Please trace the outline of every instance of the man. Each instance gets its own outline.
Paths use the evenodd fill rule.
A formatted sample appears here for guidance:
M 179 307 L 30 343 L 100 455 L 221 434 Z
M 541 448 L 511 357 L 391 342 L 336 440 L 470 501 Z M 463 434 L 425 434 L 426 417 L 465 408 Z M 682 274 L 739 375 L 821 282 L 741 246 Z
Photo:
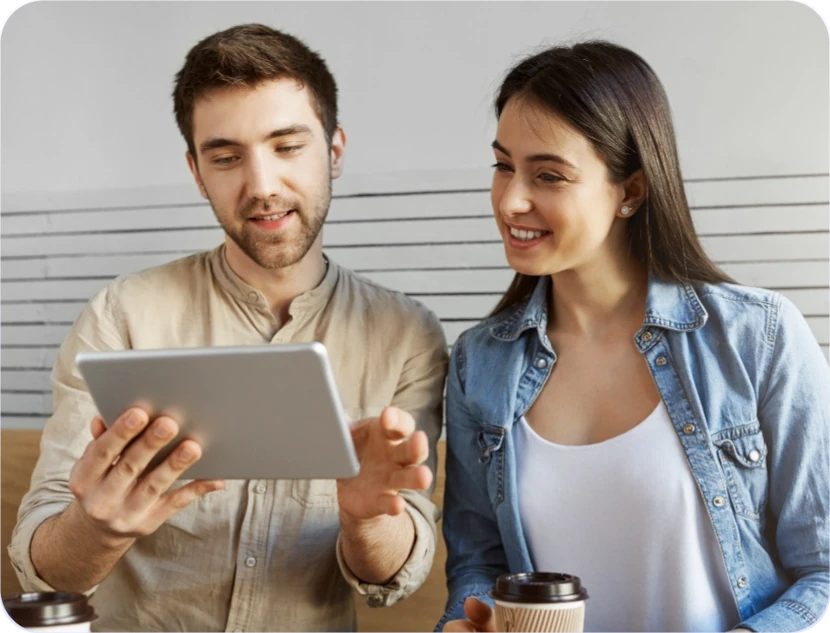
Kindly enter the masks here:
M 323 60 L 295 38 L 261 25 L 243 25 L 212 35 L 193 47 L 175 81 L 175 117 L 187 144 L 187 164 L 227 236 L 223 246 L 116 280 L 92 299 L 62 345 L 52 376 L 55 412 L 44 430 L 40 458 L 21 508 L 9 553 L 25 590 L 94 591 L 92 602 L 101 617 L 92 624 L 97 630 L 352 630 L 355 626 L 352 586 L 374 606 L 389 605 L 415 591 L 429 571 L 435 548 L 437 510 L 430 500 L 447 358 L 444 336 L 435 315 L 416 302 L 357 276 L 323 255 L 321 229 L 330 204 L 331 180 L 342 172 L 346 136 L 337 124 L 336 85 Z M 78 351 L 303 342 L 314 340 L 326 344 L 346 414 L 357 422 L 352 432 L 362 469 L 354 480 L 185 481 L 177 478 L 200 456 L 200 446 L 187 439 L 155 470 L 144 470 L 149 460 L 178 433 L 175 420 L 163 416 L 152 421 L 140 408 L 127 411 L 108 429 L 99 418 L 73 360 Z

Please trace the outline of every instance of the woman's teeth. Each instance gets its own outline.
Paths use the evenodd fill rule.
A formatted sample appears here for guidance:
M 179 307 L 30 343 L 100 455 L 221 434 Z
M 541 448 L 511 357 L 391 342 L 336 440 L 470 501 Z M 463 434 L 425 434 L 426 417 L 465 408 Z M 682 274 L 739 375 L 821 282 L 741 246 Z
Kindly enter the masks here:
M 547 231 L 529 231 L 517 229 L 510 227 L 510 234 L 517 239 L 527 241 L 539 238 L 548 233 Z

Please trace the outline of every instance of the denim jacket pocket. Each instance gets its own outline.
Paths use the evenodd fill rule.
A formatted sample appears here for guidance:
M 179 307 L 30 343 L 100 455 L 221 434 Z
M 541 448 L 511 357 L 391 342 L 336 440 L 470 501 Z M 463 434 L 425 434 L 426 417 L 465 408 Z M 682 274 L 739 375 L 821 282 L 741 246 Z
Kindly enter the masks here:
M 503 447 L 506 431 L 503 427 L 487 425 L 478 434 L 478 442 L 481 453 L 479 460 L 488 470 L 487 479 L 491 492 L 491 498 L 495 496 L 493 500 L 494 507 L 499 505 L 504 500 L 504 452 Z M 495 489 L 495 495 L 492 494 Z
M 758 421 L 747 425 L 715 434 L 712 439 L 718 450 L 717 454 L 726 478 L 730 497 L 734 510 L 738 515 L 758 520 L 764 511 L 767 502 L 768 474 L 766 465 L 767 447 Z

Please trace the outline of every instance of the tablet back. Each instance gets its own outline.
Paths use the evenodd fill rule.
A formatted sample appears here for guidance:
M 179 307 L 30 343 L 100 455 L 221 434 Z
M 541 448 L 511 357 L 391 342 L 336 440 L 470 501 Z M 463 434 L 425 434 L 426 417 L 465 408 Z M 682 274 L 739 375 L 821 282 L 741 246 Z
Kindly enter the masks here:
M 324 345 L 316 343 L 302 344 L 150 350 L 134 350 L 80 353 L 75 359 L 99 411 L 109 427 L 129 406 L 140 405 L 154 417 L 167 413 L 179 423 L 180 433 L 159 455 L 152 464 L 159 463 L 185 436 L 195 439 L 203 449 L 203 457 L 183 474 L 183 478 L 274 479 L 325 479 L 354 477 L 358 471 L 358 463 Z

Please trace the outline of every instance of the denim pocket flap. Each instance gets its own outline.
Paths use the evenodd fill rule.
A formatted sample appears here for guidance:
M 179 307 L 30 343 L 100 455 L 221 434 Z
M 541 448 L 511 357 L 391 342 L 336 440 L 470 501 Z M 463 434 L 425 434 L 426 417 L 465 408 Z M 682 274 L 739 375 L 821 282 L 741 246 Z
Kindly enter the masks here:
M 500 449 L 503 443 L 505 434 L 505 428 L 493 426 L 488 426 L 478 433 L 478 441 L 481 452 L 481 456 L 479 460 L 482 463 L 487 463 L 490 461 L 492 454 Z
M 714 440 L 714 444 L 736 463 L 745 468 L 764 468 L 766 464 L 767 448 L 762 432 L 758 431 L 754 433 L 737 437 L 729 437 Z

